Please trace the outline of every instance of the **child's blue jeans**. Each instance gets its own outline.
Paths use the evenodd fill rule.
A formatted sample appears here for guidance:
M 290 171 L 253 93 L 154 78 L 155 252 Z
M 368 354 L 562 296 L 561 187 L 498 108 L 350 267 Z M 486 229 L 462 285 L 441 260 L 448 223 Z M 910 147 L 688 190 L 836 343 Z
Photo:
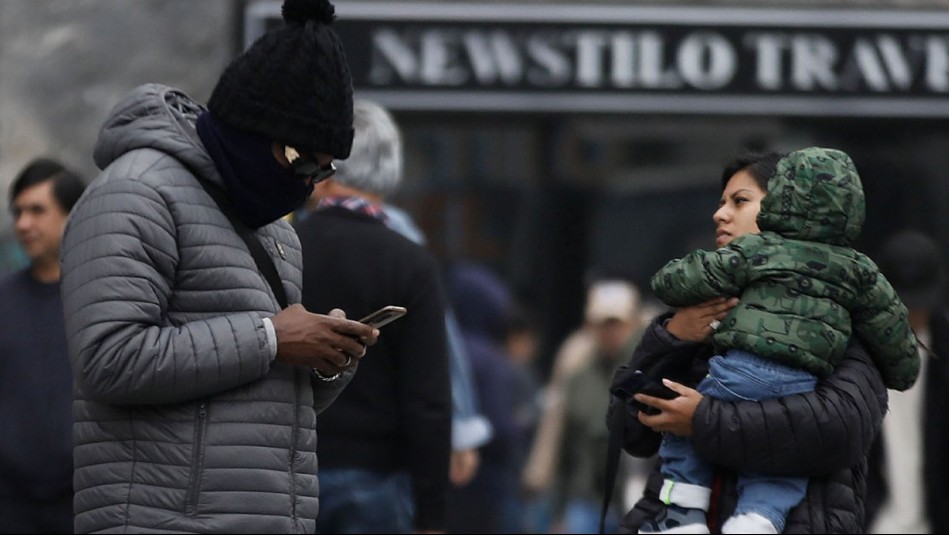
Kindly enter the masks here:
M 714 356 L 709 362 L 709 374 L 697 387 L 698 392 L 713 398 L 730 401 L 771 399 L 814 390 L 818 379 L 811 373 L 770 361 L 744 351 L 730 350 L 723 356 Z M 746 471 L 739 474 L 738 484 L 739 500 L 734 514 L 757 513 L 771 521 L 779 533 L 783 531 L 788 513 L 803 499 L 807 488 L 807 477 L 779 477 Z M 696 455 L 690 439 L 666 433 L 659 451 L 662 461 L 662 472 L 665 479 L 711 488 L 714 466 Z

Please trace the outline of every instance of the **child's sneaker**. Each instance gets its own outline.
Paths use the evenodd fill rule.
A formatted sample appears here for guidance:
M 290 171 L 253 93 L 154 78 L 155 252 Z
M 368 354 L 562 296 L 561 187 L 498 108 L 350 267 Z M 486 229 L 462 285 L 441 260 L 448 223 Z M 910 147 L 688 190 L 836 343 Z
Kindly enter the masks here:
M 779 532 L 771 521 L 765 517 L 757 513 L 747 513 L 735 515 L 731 517 L 722 525 L 722 534 L 777 534 Z
M 645 522 L 639 529 L 638 534 L 673 534 L 677 533 L 686 534 L 709 534 L 705 512 L 700 509 L 692 508 L 685 508 L 675 505 L 668 505 L 658 516 Z

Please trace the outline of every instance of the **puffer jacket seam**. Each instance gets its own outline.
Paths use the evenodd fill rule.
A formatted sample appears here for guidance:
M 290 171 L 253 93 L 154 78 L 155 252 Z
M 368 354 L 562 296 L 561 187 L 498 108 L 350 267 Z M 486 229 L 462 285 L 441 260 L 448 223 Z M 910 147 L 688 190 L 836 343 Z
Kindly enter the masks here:
M 133 454 L 131 472 L 131 476 L 128 483 L 125 504 L 125 514 L 123 532 L 128 533 L 130 528 L 131 516 L 131 496 L 135 479 L 135 473 L 137 469 L 138 455 L 137 440 L 135 432 L 135 420 L 130 417 L 127 420 L 130 428 L 132 441 L 132 450 Z
M 296 472 L 295 461 L 300 431 L 300 403 L 294 403 L 294 410 L 293 427 L 291 435 L 291 449 L 289 457 L 289 486 L 291 514 L 291 521 L 293 526 L 298 527 L 296 482 L 297 476 Z M 299 367 L 294 367 L 294 391 L 296 400 L 300 399 L 302 387 L 300 378 Z
M 238 359 L 237 361 L 239 366 L 238 371 L 239 377 L 243 377 L 243 357 L 240 352 L 240 347 L 236 347 Z M 234 325 L 232 320 L 228 317 L 227 322 L 230 330 L 233 336 L 237 337 L 237 330 Z M 212 344 L 214 345 L 215 353 L 216 355 L 220 355 L 220 351 L 218 350 L 216 338 L 215 340 L 212 334 Z M 220 357 L 217 358 L 220 360 Z

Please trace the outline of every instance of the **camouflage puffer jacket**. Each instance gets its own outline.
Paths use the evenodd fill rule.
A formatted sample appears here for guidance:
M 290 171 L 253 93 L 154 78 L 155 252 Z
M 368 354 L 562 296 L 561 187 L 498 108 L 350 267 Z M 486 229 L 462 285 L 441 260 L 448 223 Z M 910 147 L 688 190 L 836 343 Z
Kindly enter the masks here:
M 908 311 L 873 260 L 850 247 L 862 228 L 865 201 L 859 176 L 850 158 L 841 151 L 812 147 L 790 153 L 779 162 L 775 175 L 770 178 L 757 220 L 761 234 L 747 234 L 714 251 L 699 250 L 670 262 L 652 277 L 651 286 L 657 297 L 672 307 L 699 303 L 720 295 L 740 296 L 741 302 L 726 317 L 712 339 L 719 353 L 737 347 L 787 365 L 802 368 L 818 376 L 826 376 L 839 364 L 851 333 L 857 334 L 866 345 L 888 388 L 904 390 L 915 384 L 920 365 L 916 339 L 908 323 Z

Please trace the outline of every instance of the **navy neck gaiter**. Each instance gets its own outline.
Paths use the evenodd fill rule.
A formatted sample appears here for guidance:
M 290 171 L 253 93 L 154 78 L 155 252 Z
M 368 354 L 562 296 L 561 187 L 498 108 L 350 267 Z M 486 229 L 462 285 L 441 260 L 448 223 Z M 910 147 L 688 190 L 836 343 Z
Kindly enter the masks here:
M 196 130 L 223 180 L 238 217 L 250 228 L 256 229 L 274 221 L 300 207 L 314 189 L 275 158 L 272 151 L 272 141 L 263 136 L 233 128 L 214 118 L 210 112 L 204 112 L 196 120 Z

